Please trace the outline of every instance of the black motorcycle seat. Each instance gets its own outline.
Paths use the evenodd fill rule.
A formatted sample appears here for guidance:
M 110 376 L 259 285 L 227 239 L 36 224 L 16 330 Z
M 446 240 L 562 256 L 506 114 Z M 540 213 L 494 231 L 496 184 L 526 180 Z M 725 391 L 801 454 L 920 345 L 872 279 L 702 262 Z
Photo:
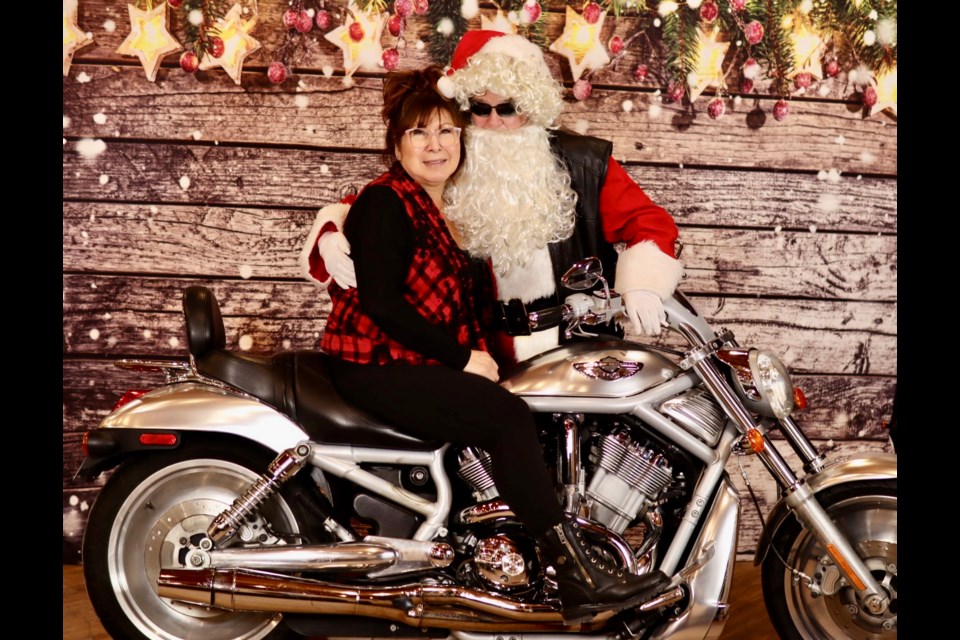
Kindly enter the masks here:
M 284 352 L 264 357 L 225 350 L 225 331 L 218 303 L 212 291 L 203 286 L 191 286 L 184 291 L 183 306 L 189 347 L 199 373 L 226 383 L 270 405 L 303 427 L 312 440 L 326 444 L 341 444 L 392 449 L 435 450 L 444 444 L 438 441 L 427 441 L 405 434 L 374 416 L 347 403 L 335 388 L 330 376 L 327 362 L 331 356 L 322 352 L 312 351 Z

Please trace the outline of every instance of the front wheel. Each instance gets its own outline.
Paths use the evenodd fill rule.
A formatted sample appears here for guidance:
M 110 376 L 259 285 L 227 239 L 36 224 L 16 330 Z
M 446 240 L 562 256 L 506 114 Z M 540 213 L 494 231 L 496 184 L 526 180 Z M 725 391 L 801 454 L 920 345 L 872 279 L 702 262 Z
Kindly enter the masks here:
M 82 559 L 85 581 L 91 602 L 106 630 L 115 638 L 135 640 L 184 640 L 194 638 L 209 640 L 272 640 L 287 637 L 289 633 L 278 614 L 231 612 L 160 598 L 155 590 L 160 568 L 184 567 L 183 560 L 189 547 L 203 537 L 210 522 L 248 488 L 269 465 L 269 456 L 211 443 L 129 459 L 113 473 L 92 507 L 83 537 Z M 286 498 L 283 491 L 266 501 L 246 523 L 247 530 L 233 544 L 244 544 L 240 538 L 278 543 L 284 538 L 294 540 L 302 525 L 294 501 Z
M 829 488 L 817 494 L 818 500 L 858 553 L 889 598 L 889 606 L 885 612 L 875 615 L 859 600 L 857 592 L 851 587 L 838 585 L 840 575 L 825 548 L 793 517 L 783 524 L 763 561 L 761 574 L 764 599 L 772 622 L 781 638 L 792 640 L 816 640 L 849 638 L 855 640 L 894 640 L 897 636 L 897 480 L 853 482 Z

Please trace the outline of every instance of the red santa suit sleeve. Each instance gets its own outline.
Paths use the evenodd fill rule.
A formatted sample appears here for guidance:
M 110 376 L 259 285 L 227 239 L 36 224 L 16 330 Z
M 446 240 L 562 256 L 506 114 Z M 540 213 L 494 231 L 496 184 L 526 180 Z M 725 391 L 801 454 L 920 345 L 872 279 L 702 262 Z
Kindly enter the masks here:
M 355 194 L 344 198 L 339 202 L 325 207 L 319 210 L 305 241 L 298 260 L 302 275 L 309 281 L 324 289 L 329 285 L 331 277 L 318 250 L 317 243 L 320 237 L 326 232 L 342 230 L 343 224 L 350 206 L 356 199 Z
M 617 290 L 621 292 L 638 289 L 650 290 L 665 298 L 670 297 L 683 276 L 683 265 L 676 259 L 674 248 L 678 235 L 677 225 L 669 213 L 651 200 L 612 156 L 608 163 L 607 175 L 600 193 L 600 217 L 605 239 L 611 243 L 624 243 L 628 246 L 619 255 L 615 282 Z

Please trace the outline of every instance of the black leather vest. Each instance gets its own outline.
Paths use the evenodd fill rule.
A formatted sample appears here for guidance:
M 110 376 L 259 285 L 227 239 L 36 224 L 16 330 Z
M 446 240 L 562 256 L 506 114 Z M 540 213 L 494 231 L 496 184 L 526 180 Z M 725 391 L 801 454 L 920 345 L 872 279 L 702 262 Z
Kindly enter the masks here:
M 604 239 L 599 208 L 600 192 L 606 176 L 608 161 L 612 153 L 612 142 L 580 134 L 563 129 L 551 131 L 551 148 L 565 162 L 571 177 L 571 186 L 578 195 L 575 228 L 571 237 L 564 241 L 548 244 L 554 272 L 558 304 L 569 292 L 560 283 L 560 279 L 575 261 L 592 256 L 600 257 L 603 265 L 603 273 L 613 289 L 618 255 L 615 247 Z

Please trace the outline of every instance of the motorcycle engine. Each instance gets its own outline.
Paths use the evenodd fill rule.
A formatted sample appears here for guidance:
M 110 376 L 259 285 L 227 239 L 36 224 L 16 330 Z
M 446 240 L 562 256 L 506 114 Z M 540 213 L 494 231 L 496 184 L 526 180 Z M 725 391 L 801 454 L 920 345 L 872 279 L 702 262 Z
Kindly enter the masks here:
M 669 461 L 659 452 L 634 440 L 626 429 L 617 429 L 610 433 L 601 435 L 595 442 L 591 457 L 597 463 L 586 490 L 586 496 L 591 507 L 590 517 L 615 532 L 622 534 L 637 517 L 642 515 L 672 481 L 673 471 Z

